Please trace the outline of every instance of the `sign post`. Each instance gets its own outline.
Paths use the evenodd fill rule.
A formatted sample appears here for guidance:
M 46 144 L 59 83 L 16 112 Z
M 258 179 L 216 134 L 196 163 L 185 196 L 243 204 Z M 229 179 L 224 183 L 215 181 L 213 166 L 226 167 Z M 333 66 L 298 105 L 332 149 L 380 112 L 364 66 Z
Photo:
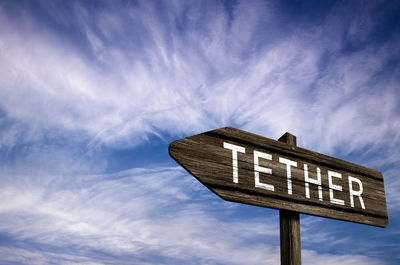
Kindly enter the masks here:
M 281 265 L 301 265 L 301 250 L 300 227 L 300 220 L 299 213 L 291 211 L 284 210 L 280 210 L 279 214 L 280 216 L 280 239 Z M 296 136 L 292 135 L 286 132 L 278 141 L 280 141 L 292 146 L 297 146 Z
M 385 227 L 388 223 L 388 219 L 384 187 L 382 174 L 378 171 L 298 147 L 296 143 L 296 137 L 287 132 L 277 141 L 230 127 L 226 127 L 185 138 L 172 142 L 169 147 L 170 156 L 210 190 L 225 200 L 280 210 L 281 250 L 281 264 L 301 264 L 300 243 L 299 213 L 307 214 L 376 226 Z

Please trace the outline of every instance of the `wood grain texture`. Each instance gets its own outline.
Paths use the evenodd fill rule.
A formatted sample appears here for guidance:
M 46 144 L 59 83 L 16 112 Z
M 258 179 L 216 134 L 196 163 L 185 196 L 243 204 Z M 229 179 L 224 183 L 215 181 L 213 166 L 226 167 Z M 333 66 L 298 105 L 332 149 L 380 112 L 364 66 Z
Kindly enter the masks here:
M 280 210 L 280 241 L 281 261 L 281 265 L 301 265 L 301 251 L 300 228 L 300 222 L 299 213 L 291 211 Z
M 229 127 L 226 127 L 174 141 L 170 144 L 169 153 L 174 159 L 197 179 L 220 197 L 226 200 L 265 207 L 285 210 L 383 227 L 388 223 L 385 194 L 382 174 L 378 171 L 315 152 Z M 272 160 L 259 158 L 259 166 L 272 169 L 272 175 L 260 172 L 260 182 L 269 184 L 274 186 L 274 191 L 265 190 L 255 186 L 254 150 L 272 155 Z M 361 196 L 365 205 L 365 209 L 362 208 L 359 198 L 353 195 L 354 207 L 350 206 L 348 175 L 361 180 L 363 187 L 363 192 Z M 309 178 L 317 179 L 317 167 L 321 173 L 323 201 L 319 201 L 317 185 L 309 184 L 310 198 L 305 197 L 304 164 L 308 166 Z M 343 205 L 331 203 L 328 176 L 328 170 L 342 174 L 342 179 L 333 178 L 333 183 L 342 187 L 342 192 L 333 190 L 334 198 L 345 201 Z M 233 169 L 232 150 L 223 147 L 224 142 L 245 148 L 245 153 L 237 153 L 238 175 L 238 183 L 233 183 Z M 297 167 L 291 167 L 292 194 L 288 194 L 288 187 L 286 166 L 279 162 L 279 158 L 289 159 L 297 162 Z M 358 189 L 357 183 L 353 189 Z
M 280 249 L 281 265 L 301 265 L 301 249 L 300 226 L 300 216 L 298 212 L 289 211 L 285 210 L 280 210 L 279 214 L 280 218 Z M 287 144 L 291 146 L 296 146 L 297 140 L 295 136 L 288 133 L 286 133 L 277 140 Z

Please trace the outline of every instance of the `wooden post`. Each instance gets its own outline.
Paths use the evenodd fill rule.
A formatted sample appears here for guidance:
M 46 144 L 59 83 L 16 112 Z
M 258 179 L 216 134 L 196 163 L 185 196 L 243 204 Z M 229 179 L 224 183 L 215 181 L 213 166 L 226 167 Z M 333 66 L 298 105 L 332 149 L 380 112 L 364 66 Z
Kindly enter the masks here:
M 291 211 L 284 210 L 280 210 L 280 239 L 281 261 L 281 265 L 301 265 L 301 252 L 300 229 L 300 222 L 299 213 Z M 286 132 L 284 135 L 280 137 L 278 141 L 284 142 L 292 146 L 297 146 L 296 136 L 292 135 Z

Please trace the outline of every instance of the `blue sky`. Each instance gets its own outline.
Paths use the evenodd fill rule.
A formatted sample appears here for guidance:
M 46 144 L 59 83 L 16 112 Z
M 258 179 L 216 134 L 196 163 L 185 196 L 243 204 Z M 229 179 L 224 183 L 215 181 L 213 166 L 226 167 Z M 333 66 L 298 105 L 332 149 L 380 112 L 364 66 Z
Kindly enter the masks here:
M 400 4 L 395 1 L 27 1 L 0 1 L 0 264 L 279 264 L 279 211 L 223 201 L 198 182 L 168 156 L 168 144 L 174 140 L 221 127 L 230 126 L 275 139 L 287 131 L 297 136 L 299 146 L 379 170 L 384 176 L 390 224 L 385 229 L 346 222 L 301 215 L 302 258 L 304 264 L 400 264 L 400 151 Z

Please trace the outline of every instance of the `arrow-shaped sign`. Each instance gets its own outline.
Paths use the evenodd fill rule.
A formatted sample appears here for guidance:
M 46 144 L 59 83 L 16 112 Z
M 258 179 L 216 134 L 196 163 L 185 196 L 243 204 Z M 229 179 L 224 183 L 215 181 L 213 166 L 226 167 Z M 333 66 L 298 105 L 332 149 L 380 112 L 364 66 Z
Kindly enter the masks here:
M 169 153 L 176 161 L 209 189 L 225 200 L 271 208 L 279 209 L 383 227 L 387 226 L 388 220 L 384 187 L 382 174 L 375 170 L 284 143 L 233 128 L 227 127 L 180 139 L 170 144 Z

